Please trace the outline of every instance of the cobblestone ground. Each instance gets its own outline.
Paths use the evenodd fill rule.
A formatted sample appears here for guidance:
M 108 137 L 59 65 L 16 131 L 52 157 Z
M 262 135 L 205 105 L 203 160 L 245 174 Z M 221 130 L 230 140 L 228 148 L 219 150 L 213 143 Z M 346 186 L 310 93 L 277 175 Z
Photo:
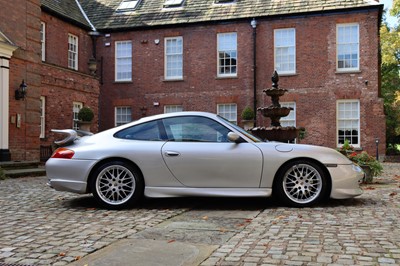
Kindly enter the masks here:
M 0 264 L 47 265 L 65 265 L 121 239 L 147 228 L 152 227 L 165 220 L 187 210 L 184 208 L 173 208 L 169 209 L 149 206 L 121 211 L 109 211 L 98 208 L 92 197 L 54 191 L 46 186 L 46 177 L 30 177 L 29 178 L 11 179 L 0 181 Z
M 202 265 L 333 265 L 400 265 L 400 164 L 384 164 L 384 174 L 375 180 L 374 184 L 363 185 L 365 193 L 356 199 L 344 200 L 332 200 L 318 207 L 299 209 L 277 207 L 272 201 L 246 200 L 250 204 L 254 204 L 259 213 L 255 218 L 246 220 L 246 226 L 218 248 Z M 120 211 L 109 211 L 98 208 L 92 197 L 58 192 L 45 187 L 46 177 L 30 177 L 30 178 L 12 179 L 0 181 L 0 264 L 49 265 L 66 265 L 123 238 L 129 238 L 141 231 L 154 227 L 160 223 L 185 212 L 198 209 L 213 211 L 225 205 L 232 211 L 237 204 L 237 200 L 226 200 L 220 205 L 207 201 L 189 199 L 165 200 L 147 200 L 137 208 Z M 242 205 L 237 207 L 236 212 L 247 208 Z
M 363 185 L 364 193 L 361 197 L 355 199 L 330 202 L 317 208 L 294 209 L 286 208 L 269 208 L 262 211 L 244 230 L 233 237 L 213 253 L 202 265 L 354 265 L 400 265 L 400 164 L 393 164 L 385 163 L 383 175 L 375 179 L 373 184 Z

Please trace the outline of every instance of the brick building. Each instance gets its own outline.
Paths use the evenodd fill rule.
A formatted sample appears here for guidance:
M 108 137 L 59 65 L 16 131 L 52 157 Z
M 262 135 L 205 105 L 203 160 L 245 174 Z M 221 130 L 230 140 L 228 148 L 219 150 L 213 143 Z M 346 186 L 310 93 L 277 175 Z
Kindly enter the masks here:
M 379 150 L 382 155 L 385 150 L 385 119 L 380 91 L 379 29 L 383 6 L 374 0 L 280 1 L 233 0 L 65 0 L 61 1 L 51 0 L 30 0 L 22 13 L 35 18 L 25 20 L 23 29 L 17 34 L 12 28 L 19 18 L 16 14 L 13 23 L 0 22 L 0 30 L 7 38 L 0 38 L 9 51 L 17 47 L 10 60 L 10 117 L 2 120 L 2 125 L 10 121 L 10 150 L 12 159 L 36 158 L 39 144 L 49 144 L 55 138 L 48 132 L 52 128 L 72 127 L 73 109 L 87 105 L 98 111 L 99 131 L 149 115 L 180 110 L 198 110 L 218 113 L 242 126 L 241 112 L 246 106 L 255 107 L 270 105 L 262 90 L 271 86 L 271 76 L 275 68 L 280 75 L 280 87 L 289 90 L 280 102 L 295 109 L 283 120 L 282 124 L 305 127 L 307 134 L 301 142 L 332 147 L 340 146 L 346 138 L 357 148 L 375 153 L 375 140 L 379 138 Z M 14 88 L 18 87 L 22 79 L 28 84 L 28 92 L 25 101 L 13 100 Z M 68 64 L 68 41 L 72 47 L 78 47 L 77 70 Z M 39 138 L 41 99 L 45 99 L 44 138 Z M 97 64 L 96 79 L 91 75 L 87 65 L 95 55 Z M 13 122 L 13 116 L 22 113 L 22 122 L 20 129 Z M 257 125 L 269 125 L 268 119 L 257 116 Z M 28 61 L 22 53 L 29 54 L 31 48 L 34 59 Z M 41 52 L 44 40 L 45 52 Z
M 379 149 L 382 154 L 385 150 L 385 119 L 380 91 L 379 29 L 383 6 L 377 1 L 366 0 L 292 1 L 212 0 L 153 0 L 133 1 L 81 0 L 82 5 L 91 21 L 102 35 L 97 42 L 97 52 L 103 63 L 100 111 L 100 129 L 105 129 L 147 115 L 179 110 L 199 110 L 219 113 L 242 126 L 241 113 L 246 106 L 255 107 L 270 105 L 263 93 L 263 89 L 271 87 L 271 76 L 275 68 L 280 73 L 280 87 L 288 89 L 288 93 L 280 100 L 286 105 L 293 107 L 294 111 L 284 119 L 283 124 L 305 127 L 307 134 L 302 142 L 338 148 L 346 138 L 356 147 L 374 154 L 376 146 L 375 140 L 379 139 Z M 269 125 L 269 120 L 258 116 L 256 125 Z
M 93 55 L 93 46 L 90 34 L 92 28 L 74 0 L 55 1 L 25 0 L 9 1 L 1 0 L 0 19 L 1 91 L 1 134 L 0 161 L 15 160 L 40 160 L 40 147 L 51 145 L 54 139 L 50 132 L 51 128 L 71 128 L 74 123 L 74 116 L 80 106 L 87 105 L 97 112 L 98 108 L 99 82 L 91 73 L 88 67 L 89 60 Z M 26 85 L 26 94 L 16 95 L 15 89 L 22 91 Z M 97 119 L 92 126 L 92 130 L 97 130 Z

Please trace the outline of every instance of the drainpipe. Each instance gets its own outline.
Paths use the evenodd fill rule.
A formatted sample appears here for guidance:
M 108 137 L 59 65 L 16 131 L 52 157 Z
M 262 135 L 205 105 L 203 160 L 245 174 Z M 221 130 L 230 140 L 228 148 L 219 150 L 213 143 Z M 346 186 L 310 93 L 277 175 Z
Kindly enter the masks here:
M 256 85 L 257 79 L 256 59 L 256 34 L 257 22 L 254 17 L 250 24 L 253 29 L 253 108 L 255 116 L 254 119 L 254 127 L 256 127 L 257 121 L 257 83 Z

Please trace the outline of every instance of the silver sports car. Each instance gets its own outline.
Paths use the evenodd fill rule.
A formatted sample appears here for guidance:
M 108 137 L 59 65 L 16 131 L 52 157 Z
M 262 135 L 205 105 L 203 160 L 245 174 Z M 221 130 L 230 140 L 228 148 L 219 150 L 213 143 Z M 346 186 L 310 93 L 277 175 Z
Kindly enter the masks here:
M 152 116 L 92 135 L 80 136 L 79 132 L 72 130 L 59 130 L 55 132 L 67 134 L 66 138 L 58 142 L 62 147 L 58 148 L 46 164 L 46 170 L 50 186 L 57 190 L 79 193 L 92 193 L 98 202 L 108 208 L 116 209 L 126 207 L 135 203 L 143 196 L 153 197 L 207 196 L 264 197 L 273 196 L 285 205 L 300 207 L 310 206 L 328 197 L 338 199 L 354 197 L 363 193 L 358 185 L 364 174 L 360 168 L 334 149 L 324 147 L 274 142 L 263 142 L 232 123 L 215 114 L 199 112 L 181 112 Z

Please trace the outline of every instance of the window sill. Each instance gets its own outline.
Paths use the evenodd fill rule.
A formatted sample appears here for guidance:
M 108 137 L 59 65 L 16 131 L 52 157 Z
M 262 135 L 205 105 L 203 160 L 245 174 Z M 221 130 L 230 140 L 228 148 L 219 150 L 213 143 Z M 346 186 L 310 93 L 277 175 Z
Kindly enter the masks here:
M 346 70 L 348 71 L 344 70 L 336 70 L 335 74 L 357 74 L 363 72 L 360 70 Z
M 279 73 L 278 71 L 279 77 L 287 77 L 294 76 L 298 76 L 298 73 Z
M 170 79 L 163 79 L 163 82 L 181 82 L 185 80 L 182 78 L 174 78 L 176 79 L 172 78 Z
M 216 78 L 216 80 L 231 79 L 238 79 L 238 76 L 236 75 L 234 76 L 216 76 L 215 80 Z
M 127 83 L 125 84 L 132 83 L 134 82 L 130 81 L 114 81 L 114 84 L 122 84 Z

